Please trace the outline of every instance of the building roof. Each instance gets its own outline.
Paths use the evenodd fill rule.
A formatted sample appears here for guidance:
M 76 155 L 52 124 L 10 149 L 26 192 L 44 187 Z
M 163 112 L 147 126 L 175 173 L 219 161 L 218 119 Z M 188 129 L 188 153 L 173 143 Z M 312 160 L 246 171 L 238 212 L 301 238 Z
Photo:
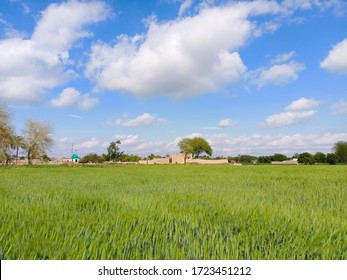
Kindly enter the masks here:
M 72 159 L 79 159 L 79 156 L 77 154 L 73 154 L 71 158 Z

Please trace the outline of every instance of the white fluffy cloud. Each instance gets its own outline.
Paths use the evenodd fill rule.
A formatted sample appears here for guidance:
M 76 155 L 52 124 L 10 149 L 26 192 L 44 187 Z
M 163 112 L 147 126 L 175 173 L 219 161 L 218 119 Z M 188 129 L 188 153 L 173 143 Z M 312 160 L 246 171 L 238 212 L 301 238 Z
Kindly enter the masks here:
M 224 119 L 220 121 L 218 125 L 221 128 L 227 128 L 232 126 L 236 123 L 230 119 Z
M 320 66 L 324 69 L 329 71 L 338 73 L 347 74 L 347 38 L 333 46 L 328 55 L 320 64 Z
M 312 110 L 308 110 L 310 111 L 296 111 L 282 112 L 278 114 L 274 114 L 266 118 L 265 122 L 263 125 L 266 127 L 280 127 L 292 125 L 302 123 L 307 121 L 313 117 L 316 113 L 318 111 Z
M 144 96 L 167 95 L 177 98 L 183 98 L 214 91 L 226 84 L 230 84 L 239 80 L 245 72 L 246 68 L 237 50 L 257 34 L 257 25 L 248 17 L 281 12 L 281 8 L 279 4 L 273 1 L 255 1 L 229 4 L 225 6 L 202 8 L 197 15 L 167 22 L 159 23 L 154 20 L 150 21 L 147 33 L 140 36 L 131 37 L 124 35 L 119 37 L 115 45 L 110 45 L 100 42 L 93 45 L 90 55 L 90 60 L 85 71 L 86 76 L 95 81 L 99 88 L 111 91 L 125 91 L 137 96 Z M 289 65 L 285 79 L 290 75 L 292 80 L 296 78 L 295 73 L 302 68 L 300 64 Z
M 90 1 L 88 2 L 73 0 L 58 4 L 51 4 L 46 10 L 42 12 L 41 16 L 30 39 L 24 39 L 20 37 L 11 38 L 0 40 L 0 98 L 11 104 L 27 104 L 41 101 L 44 96 L 46 89 L 50 89 L 63 84 L 77 75 L 70 69 L 71 63 L 69 59 L 69 51 L 77 40 L 92 35 L 86 31 L 85 27 L 90 24 L 100 21 L 106 18 L 108 14 L 106 5 L 98 1 Z
M 126 127 L 141 127 L 148 126 L 154 124 L 161 124 L 165 123 L 165 120 L 163 118 L 159 118 L 152 115 L 148 113 L 145 113 L 139 116 L 134 119 L 127 120 L 121 119 L 117 119 L 115 122 L 116 125 Z
M 176 152 L 177 152 L 177 143 L 174 141 L 170 142 L 158 141 L 150 141 L 143 139 L 137 135 L 125 135 L 119 134 L 115 135 L 115 139 L 121 141 L 121 148 L 124 149 L 125 153 L 136 154 L 142 156 L 146 156 L 152 153 L 162 155 L 162 156 Z
M 287 111 L 298 111 L 311 109 L 316 107 L 319 105 L 319 101 L 318 101 L 314 99 L 301 98 L 299 99 L 294 101 L 284 109 Z
M 64 89 L 57 98 L 53 99 L 52 99 L 50 103 L 52 107 L 57 108 L 62 108 L 71 107 L 75 106 L 83 110 L 88 110 L 94 107 L 99 102 L 97 98 L 90 97 L 88 94 L 82 94 L 77 90 L 74 88 L 69 88 L 71 87 Z
M 85 26 L 94 23 L 101 21 L 107 17 L 108 13 L 106 5 L 100 1 L 87 1 L 72 0 L 58 4 L 51 4 L 47 9 L 42 12 L 41 18 L 36 27 L 32 37 L 33 42 L 43 49 L 48 50 L 52 50 L 52 53 L 61 54 L 68 50 L 76 40 L 93 35 L 85 29 Z
M 261 124 L 264 127 L 280 127 L 293 125 L 302 123 L 306 122 L 312 118 L 317 112 L 316 110 L 307 110 L 317 107 L 320 103 L 314 99 L 301 98 L 294 101 L 289 105 L 285 108 L 285 112 L 280 113 L 271 115 L 265 119 L 265 122 Z
M 260 87 L 271 85 L 284 85 L 290 82 L 295 81 L 298 77 L 299 72 L 304 70 L 305 66 L 301 63 L 292 61 L 287 63 L 279 64 L 274 65 L 268 68 L 261 69 L 257 71 L 254 79 L 254 83 Z
M 73 88 L 65 88 L 61 93 L 58 98 L 53 99 L 51 102 L 52 107 L 61 108 L 74 106 L 79 101 L 80 97 L 80 92 Z
M 87 95 L 82 96 L 80 101 L 78 103 L 78 107 L 83 110 L 89 110 L 94 107 L 99 103 L 99 99 L 98 98 L 90 97 L 90 96 L 86 94 Z

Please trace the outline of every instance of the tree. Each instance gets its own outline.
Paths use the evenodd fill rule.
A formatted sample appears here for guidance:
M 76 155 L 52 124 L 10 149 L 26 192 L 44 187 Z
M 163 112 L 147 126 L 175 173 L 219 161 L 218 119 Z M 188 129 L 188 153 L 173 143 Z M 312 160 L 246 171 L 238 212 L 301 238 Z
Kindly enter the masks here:
M 12 145 L 16 152 L 15 157 L 16 165 L 17 163 L 17 162 L 19 154 L 19 149 L 23 149 L 24 147 L 24 138 L 21 136 L 14 136 Z
M 340 141 L 336 143 L 335 144 L 333 148 L 335 154 L 337 159 L 338 163 L 347 163 L 347 142 L 341 141 Z
M 337 159 L 335 154 L 333 153 L 328 153 L 327 156 L 327 163 L 333 165 L 335 165 L 337 163 Z
M 206 140 L 200 137 L 196 137 L 194 138 L 183 138 L 178 144 L 179 147 L 182 153 L 186 154 L 186 155 L 190 153 L 196 158 L 198 158 L 200 154 L 204 152 L 211 157 L 212 153 L 212 149 L 209 144 Z
M 142 158 L 136 155 L 130 154 L 131 155 L 125 154 L 124 157 L 124 161 L 129 162 L 138 162 Z
M 302 164 L 309 164 L 311 165 L 315 163 L 315 161 L 313 155 L 307 152 L 305 152 L 300 154 L 299 154 L 298 158 L 298 162 Z
M 282 154 L 273 154 L 275 155 L 271 156 L 271 160 L 274 161 L 283 161 L 288 160 L 287 156 Z
M 14 132 L 14 127 L 11 125 L 10 120 L 10 116 L 5 107 L 4 106 L 0 106 L 0 154 L 5 160 L 7 166 L 10 161 L 11 157 L 11 150 L 13 146 Z
M 42 155 L 41 159 L 45 162 L 47 163 L 48 162 L 52 160 L 45 154 L 43 155 Z
M 191 142 L 192 139 L 188 138 L 183 138 L 178 144 L 179 149 L 180 147 L 181 152 L 186 154 L 191 153 L 192 153 L 192 149 Z
M 159 155 L 155 155 L 152 153 L 146 157 L 148 158 L 146 159 L 151 160 L 155 158 L 163 158 Z
M 193 156 L 196 158 L 198 158 L 199 157 L 201 153 L 205 152 L 207 155 L 212 156 L 212 149 L 208 142 L 204 139 L 200 137 L 196 137 L 191 140 L 192 152 Z
M 51 148 L 53 144 L 53 140 L 51 134 L 52 134 L 52 130 L 51 126 L 47 123 L 35 120 L 28 119 L 25 124 L 25 128 L 23 130 L 23 147 L 27 154 L 28 164 L 32 164 L 32 159 L 41 155 L 46 154 L 47 150 Z
M 271 156 L 261 156 L 257 158 L 257 162 L 260 164 L 267 164 L 271 163 L 272 159 L 271 161 Z
M 295 153 L 292 157 L 292 159 L 297 159 L 299 155 L 299 153 Z
M 107 158 L 111 161 L 121 161 L 123 157 L 124 152 L 120 152 L 119 149 L 120 151 L 119 145 L 122 143 L 119 140 L 115 142 L 111 142 L 108 148 L 107 149 Z
M 327 162 L 327 157 L 324 153 L 320 152 L 317 152 L 316 154 L 315 152 L 314 159 L 316 163 L 321 163 L 323 164 Z
M 178 144 L 179 149 L 180 147 L 180 151 L 182 154 L 183 152 L 185 156 L 184 159 L 184 164 L 186 164 L 186 158 L 188 154 L 193 153 L 191 143 L 191 139 L 189 138 L 183 138 Z
M 246 164 L 250 164 L 257 160 L 257 157 L 256 156 L 248 155 L 238 155 L 236 158 L 238 163 Z
M 88 154 L 82 158 L 79 162 L 82 163 L 103 163 L 105 160 L 106 159 L 102 156 L 98 155 L 95 153 L 91 153 L 89 154 Z

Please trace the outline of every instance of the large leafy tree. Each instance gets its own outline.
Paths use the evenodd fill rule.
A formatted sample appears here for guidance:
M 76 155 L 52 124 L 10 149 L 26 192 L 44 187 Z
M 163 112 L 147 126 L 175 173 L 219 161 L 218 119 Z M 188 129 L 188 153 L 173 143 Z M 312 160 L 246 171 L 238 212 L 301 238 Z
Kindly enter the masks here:
M 194 139 L 193 137 L 191 144 L 192 146 L 193 156 L 197 158 L 198 158 L 204 151 L 207 155 L 212 156 L 212 149 L 208 142 L 204 139 L 200 137 L 195 137 Z
M 347 163 L 347 142 L 341 141 L 340 141 L 336 143 L 335 144 L 333 149 L 336 156 L 337 161 L 340 163 Z
M 83 163 L 103 163 L 105 160 L 106 159 L 102 156 L 98 155 L 95 153 L 91 153 L 86 155 L 78 162 Z
M 316 152 L 314 156 L 314 159 L 316 163 L 326 163 L 327 161 L 327 157 L 324 153 L 320 152 Z
M 307 152 L 305 152 L 300 154 L 299 154 L 298 158 L 298 162 L 302 164 L 310 164 L 310 165 L 315 163 L 314 156 L 311 154 Z
M 196 158 L 197 158 L 204 152 L 208 155 L 212 156 L 212 149 L 208 142 L 204 139 L 200 137 L 197 137 L 193 138 L 183 138 L 178 144 L 179 147 L 182 153 L 186 155 L 190 153 Z
M 336 155 L 333 153 L 328 153 L 327 156 L 327 162 L 328 164 L 332 164 L 333 165 L 337 163 Z
M 25 124 L 25 128 L 23 130 L 23 148 L 27 153 L 28 164 L 32 164 L 32 159 L 36 157 L 44 155 L 53 145 L 52 132 L 53 131 L 51 127 L 48 123 L 35 120 L 28 119 Z
M 271 156 L 271 160 L 274 161 L 283 161 L 288 160 L 287 156 L 283 154 L 275 154 Z
M 4 106 L 0 106 L 0 157 L 4 158 L 7 166 L 10 161 L 11 157 L 11 151 L 13 147 L 14 133 L 14 128 L 11 124 L 10 121 L 10 116 L 5 107 Z
M 121 161 L 123 157 L 124 152 L 120 152 L 120 147 L 118 146 L 122 143 L 119 140 L 115 142 L 111 142 L 107 149 L 107 159 L 111 161 Z

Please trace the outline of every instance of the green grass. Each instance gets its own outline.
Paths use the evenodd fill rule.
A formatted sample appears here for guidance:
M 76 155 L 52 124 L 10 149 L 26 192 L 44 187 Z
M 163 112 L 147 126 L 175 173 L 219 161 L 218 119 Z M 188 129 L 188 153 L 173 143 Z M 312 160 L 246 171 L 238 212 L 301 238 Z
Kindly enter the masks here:
M 0 168 L 0 259 L 233 259 L 347 259 L 347 166 L 191 166 L 172 165 L 168 166 L 123 166 L 83 167 L 22 167 Z

